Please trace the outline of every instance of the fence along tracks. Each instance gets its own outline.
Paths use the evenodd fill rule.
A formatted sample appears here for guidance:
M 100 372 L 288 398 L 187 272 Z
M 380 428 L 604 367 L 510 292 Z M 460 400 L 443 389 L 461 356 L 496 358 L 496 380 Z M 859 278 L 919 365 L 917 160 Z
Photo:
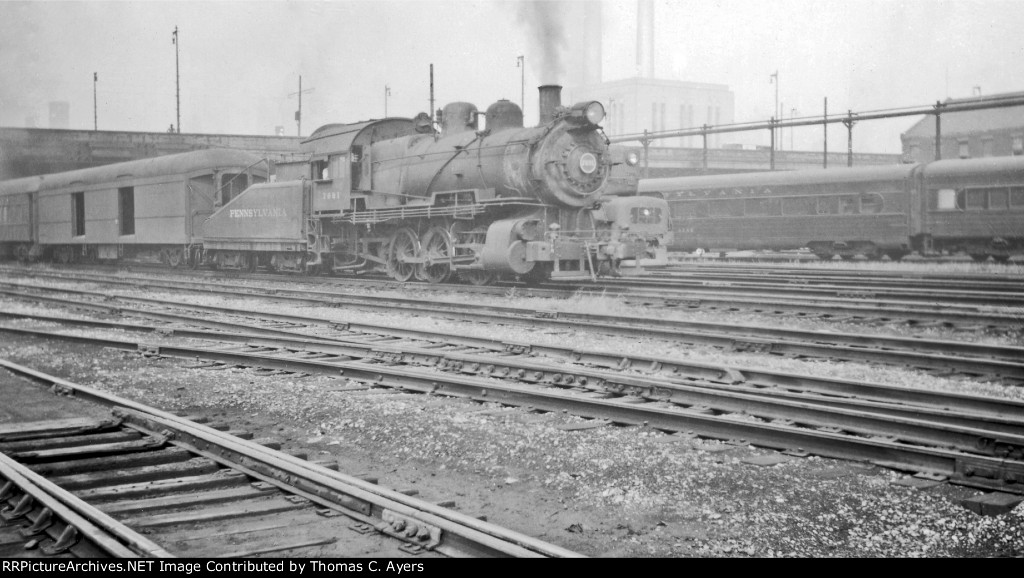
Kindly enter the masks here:
M 376 386 L 401 388 L 409 391 L 451 395 L 551 411 L 563 411 L 610 422 L 650 426 L 669 431 L 739 441 L 792 452 L 870 461 L 883 465 L 945 477 L 960 484 L 1024 494 L 1024 414 L 1021 403 L 969 396 L 960 396 L 781 375 L 773 377 L 781 387 L 736 386 L 745 381 L 744 370 L 700 368 L 705 374 L 717 374 L 717 380 L 687 376 L 622 375 L 578 367 L 554 366 L 523 356 L 529 348 L 486 346 L 476 353 L 440 351 L 436 335 L 430 347 L 409 345 L 410 333 L 382 345 L 380 335 L 364 337 L 374 345 L 354 345 L 359 336 L 334 340 L 299 336 L 294 330 L 268 329 L 263 335 L 218 333 L 149 327 L 162 333 L 241 344 L 230 348 L 157 346 L 130 341 L 64 336 L 10 328 L 3 329 L 47 337 L 80 340 L 155 355 L 211 360 L 221 364 L 271 368 L 283 371 L 341 375 Z M 594 352 L 574 352 L 570 357 L 577 362 L 601 357 Z M 447 344 L 466 350 L 466 339 Z M 219 332 L 229 328 L 227 322 L 217 322 Z M 660 362 L 653 362 L 649 369 L 660 371 Z M 774 379 L 766 373 L 759 380 Z
M 0 468 L 5 520 L 31 523 L 27 533 L 39 529 L 52 535 L 48 552 L 85 556 L 152 557 L 172 555 L 165 549 L 137 533 L 139 529 L 179 547 L 175 553 L 193 556 L 251 556 L 319 546 L 367 535 L 393 541 L 411 554 L 465 556 L 574 557 L 576 553 L 336 471 L 216 429 L 0 359 L 0 367 L 72 395 L 111 407 L 115 419 L 106 421 L 25 425 L 0 430 Z M 14 542 L 23 549 L 30 537 Z

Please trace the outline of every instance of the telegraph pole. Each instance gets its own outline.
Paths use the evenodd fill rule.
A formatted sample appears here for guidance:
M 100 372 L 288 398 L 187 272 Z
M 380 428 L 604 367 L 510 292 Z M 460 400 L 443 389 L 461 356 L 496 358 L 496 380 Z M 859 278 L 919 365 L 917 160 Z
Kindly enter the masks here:
M 301 126 L 302 110 L 302 94 L 313 92 L 313 87 L 304 91 L 302 88 L 302 78 L 300 74 L 299 79 L 299 89 L 297 93 L 292 93 L 288 95 L 289 97 L 298 95 L 298 109 L 295 114 L 295 118 L 297 125 L 298 136 L 302 136 Z
M 97 91 L 98 73 L 94 71 L 94 131 L 98 130 L 98 125 L 97 102 Z
M 387 109 L 388 103 L 388 98 L 391 94 L 389 85 L 386 84 L 384 92 L 384 118 L 388 117 Z
M 178 28 L 176 25 L 172 35 L 172 42 L 175 46 L 176 62 L 176 97 L 177 119 L 177 133 L 181 133 L 180 126 L 180 87 L 179 56 L 178 33 Z
M 430 72 L 430 79 L 429 77 L 430 84 L 429 89 L 430 87 L 429 109 L 428 109 L 431 122 L 431 126 L 433 130 L 434 124 L 435 115 L 434 106 L 435 101 L 434 94 L 434 67 L 432 63 L 431 63 L 429 68 Z
M 521 68 L 521 110 L 525 118 L 525 68 L 524 55 L 517 56 L 517 67 Z

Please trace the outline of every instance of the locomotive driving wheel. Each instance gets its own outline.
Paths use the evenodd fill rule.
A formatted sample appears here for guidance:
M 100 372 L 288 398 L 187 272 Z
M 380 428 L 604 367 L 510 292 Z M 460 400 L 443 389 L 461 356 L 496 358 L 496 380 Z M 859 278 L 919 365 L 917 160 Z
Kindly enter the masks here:
M 448 281 L 452 274 L 452 266 L 451 262 L 453 246 L 453 241 L 447 229 L 439 226 L 433 226 L 420 239 L 423 256 L 428 260 L 417 267 L 416 277 L 431 283 L 442 283 Z
M 420 242 L 415 232 L 409 228 L 401 228 L 393 234 L 389 242 L 389 248 L 387 260 L 387 271 L 391 277 L 401 282 L 405 282 L 412 278 L 417 269 L 417 263 L 414 262 L 420 253 Z

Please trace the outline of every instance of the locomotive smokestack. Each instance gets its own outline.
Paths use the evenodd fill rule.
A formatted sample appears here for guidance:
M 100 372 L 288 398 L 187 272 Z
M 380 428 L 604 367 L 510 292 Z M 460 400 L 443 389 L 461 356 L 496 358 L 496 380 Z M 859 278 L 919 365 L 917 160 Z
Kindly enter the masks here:
M 545 85 L 539 87 L 539 123 L 542 125 L 552 121 L 554 118 L 556 110 L 561 106 L 561 100 L 560 95 L 562 86 L 558 85 Z

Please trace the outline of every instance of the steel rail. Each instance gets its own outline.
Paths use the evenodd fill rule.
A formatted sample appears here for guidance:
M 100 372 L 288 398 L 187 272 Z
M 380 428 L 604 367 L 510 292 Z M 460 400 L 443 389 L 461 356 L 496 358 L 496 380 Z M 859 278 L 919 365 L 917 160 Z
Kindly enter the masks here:
M 659 337 L 689 343 L 703 343 L 739 351 L 754 351 L 769 354 L 859 361 L 951 371 L 978 376 L 994 376 L 1024 381 L 1024 348 L 1018 347 L 893 337 L 873 334 L 848 334 L 747 325 L 724 324 L 643 317 L 631 317 L 532 310 L 500 306 L 476 306 L 452 303 L 450 307 L 426 305 L 417 300 L 373 297 L 354 299 L 326 295 L 321 298 L 282 295 L 280 290 L 273 290 L 270 295 L 253 292 L 239 292 L 239 288 L 202 291 L 249 297 L 325 306 L 353 306 L 393 311 L 397 309 L 465 319 L 522 324 L 538 327 L 555 327 L 572 330 L 583 328 L 615 335 L 635 337 Z M 108 299 L 115 298 L 102 292 L 50 287 L 2 281 L 0 285 L 93 296 Z M 229 308 L 180 303 L 177 306 L 206 311 L 239 313 Z M 117 296 L 118 300 L 164 304 L 168 301 L 141 297 Z M 295 320 L 296 316 L 263 313 L 260 315 L 285 320 Z M 922 349 L 935 353 L 921 353 Z
M 795 419 L 804 414 L 803 423 L 824 427 L 845 424 L 881 435 L 898 435 L 896 426 L 853 423 L 857 416 L 849 417 L 841 411 L 833 415 L 815 413 L 817 407 L 860 412 L 941 424 L 950 429 L 937 432 L 939 437 L 948 434 L 953 438 L 945 442 L 933 438 L 929 443 L 957 446 L 968 451 L 979 448 L 994 448 L 997 443 L 1024 446 L 1024 404 L 989 399 L 988 403 L 999 408 L 998 413 L 971 413 L 938 404 L 934 398 L 928 406 L 885 403 L 866 399 L 825 397 L 808 392 L 796 393 L 770 388 L 739 387 L 709 380 L 681 379 L 675 376 L 623 374 L 621 366 L 613 372 L 578 366 L 565 366 L 539 362 L 533 357 L 507 354 L 507 350 L 488 349 L 485 354 L 454 353 L 436 349 L 394 344 L 362 343 L 355 340 L 330 340 L 320 337 L 265 336 L 254 333 L 227 333 L 126 324 L 103 321 L 84 321 L 80 325 L 98 328 L 158 332 L 165 335 L 242 344 L 253 352 L 270 353 L 266 348 L 282 350 L 290 354 L 305 352 L 378 362 L 434 367 L 444 371 L 501 378 L 507 380 L 561 387 L 584 387 L 589 390 L 661 400 L 683 405 L 704 405 L 721 412 L 756 414 L 769 419 Z M 0 313 L 0 316 L 34 319 L 67 325 L 79 325 L 78 320 L 44 316 Z M 47 337 L 60 335 L 33 329 L 26 334 Z M 235 330 L 250 330 L 248 326 L 238 324 Z M 755 412 L 759 403 L 765 407 Z
M 523 557 L 581 557 L 578 553 L 498 526 L 323 467 L 311 462 L 271 450 L 261 445 L 124 398 L 37 371 L 1 358 L 0 367 L 90 401 L 118 409 L 118 415 L 154 431 L 169 430 L 204 455 L 222 463 L 269 479 L 271 483 L 285 481 L 293 488 L 288 489 L 315 501 L 330 503 L 349 511 L 380 516 L 385 512 L 392 512 L 440 529 L 442 533 L 437 549 L 450 555 L 482 554 Z M 378 523 L 377 530 L 399 538 L 400 532 Z M 112 340 L 108 346 L 119 347 L 119 343 Z
M 1019 328 L 1022 323 L 1003 314 L 980 310 L 975 306 L 960 306 L 945 304 L 938 309 L 918 307 L 908 308 L 908 303 L 877 300 L 867 303 L 872 297 L 870 292 L 851 290 L 837 292 L 841 300 L 829 299 L 765 298 L 722 297 L 722 291 L 715 287 L 709 287 L 704 290 L 658 292 L 637 289 L 615 294 L 629 304 L 645 307 L 664 307 L 730 311 L 739 308 L 765 314 L 776 315 L 793 312 L 803 315 L 816 315 L 826 319 L 847 318 L 862 320 L 883 320 L 900 319 L 910 323 L 939 323 L 950 326 L 975 326 L 982 323 L 989 328 Z M 609 288 L 598 285 L 573 285 L 574 290 L 528 287 L 516 284 L 507 284 L 500 287 L 442 284 L 438 285 L 362 279 L 306 278 L 309 283 L 359 285 L 399 290 L 404 289 L 468 293 L 504 296 L 511 290 L 523 296 L 563 299 L 586 293 L 606 295 Z M 209 286 L 210 282 L 175 280 L 150 280 L 151 285 L 171 288 L 180 288 Z M 140 282 L 96 275 L 92 280 L 98 282 L 131 284 L 138 286 Z M 305 291 L 309 293 L 337 297 L 360 298 L 354 295 L 325 291 Z M 27 276 L 68 278 L 61 273 L 25 272 Z M 244 278 L 280 281 L 280 276 L 256 274 Z M 862 299 L 866 303 L 850 304 L 850 299 Z M 402 299 L 378 297 L 378 299 Z M 198 275 L 207 278 L 211 275 Z
M 1024 403 L 981 396 L 934 391 L 767 371 L 755 368 L 702 363 L 686 360 L 649 356 L 626 355 L 620 352 L 581 349 L 478 338 L 444 332 L 416 330 L 392 326 L 343 322 L 326 322 L 319 318 L 265 314 L 269 318 L 290 323 L 297 327 L 321 325 L 337 331 L 360 334 L 355 337 L 332 337 L 329 342 L 363 343 L 371 335 L 431 342 L 439 341 L 486 350 L 527 355 L 542 355 L 581 364 L 633 369 L 664 375 L 684 383 L 696 380 L 717 384 L 739 385 L 777 395 L 777 391 L 808 392 L 827 396 L 835 402 L 837 398 L 865 398 L 889 404 L 924 406 L 943 412 L 954 407 L 962 412 L 989 416 L 994 420 L 1018 420 L 1024 413 Z M 196 318 L 193 314 L 172 314 L 93 303 L 85 307 L 109 314 L 132 315 L 172 323 L 187 323 L 229 332 L 243 329 L 247 332 L 279 338 L 325 340 L 321 337 L 294 330 Z M 69 300 L 51 297 L 40 297 L 47 302 L 75 306 Z M 222 312 L 251 317 L 251 312 L 228 308 Z M 185 329 L 165 329 L 169 333 L 192 335 Z M 0 312 L 1 316 L 14 317 L 19 315 Z M 94 325 L 100 322 L 80 321 L 85 325 Z
M 1024 290 L 1024 276 L 965 274 L 958 275 L 900 271 L 827 269 L 811 267 L 753 266 L 712 266 L 695 265 L 683 267 L 667 268 L 649 272 L 642 276 L 626 276 L 622 279 L 642 281 L 651 280 L 666 281 L 700 279 L 715 280 L 748 280 L 753 278 L 768 283 L 815 285 L 837 283 L 848 283 L 863 287 L 877 286 L 907 288 L 941 288 L 946 290 L 999 292 L 1010 291 L 1019 296 Z
M 41 509 L 31 521 L 41 525 L 46 523 L 46 517 L 55 516 L 110 556 L 121 558 L 169 558 L 174 556 L 155 543 L 38 474 L 4 454 L 0 452 L 0 476 L 7 479 L 23 493 L 32 497 Z M 62 532 L 49 535 L 58 543 Z
M 923 289 L 900 287 L 853 287 L 821 282 L 797 282 L 773 283 L 746 278 L 727 278 L 720 275 L 718 279 L 650 278 L 603 280 L 595 284 L 579 283 L 552 283 L 544 286 L 569 286 L 570 290 L 589 289 L 605 290 L 610 289 L 700 291 L 714 290 L 719 292 L 764 294 L 764 292 L 791 295 L 801 298 L 841 297 L 862 301 L 867 300 L 886 305 L 906 305 L 924 302 L 933 308 L 939 303 L 952 303 L 957 306 L 1021 307 L 1024 303 L 1024 293 L 1000 290 L 966 292 L 947 289 Z
M 831 426 L 811 430 L 785 419 L 760 424 L 730 416 L 708 415 L 703 408 L 662 407 L 657 401 L 637 404 L 543 389 L 532 389 L 498 383 L 493 379 L 468 377 L 352 362 L 270 357 L 256 353 L 228 352 L 176 346 L 145 346 L 132 342 L 71 336 L 59 336 L 64 339 L 88 342 L 126 349 L 137 348 L 147 355 L 218 360 L 228 363 L 272 368 L 287 371 L 340 375 L 375 385 L 425 393 L 437 393 L 552 411 L 570 411 L 577 415 L 635 425 L 645 425 L 668 431 L 694 431 L 700 435 L 722 439 L 736 439 L 770 448 L 791 450 L 795 449 L 830 457 L 871 461 L 883 465 L 948 476 L 954 483 L 1024 494 L 1024 461 L 1001 456 L 978 455 L 945 448 L 922 446 L 885 436 L 843 431 Z M 1017 449 L 1011 448 L 1009 453 L 1016 455 Z

